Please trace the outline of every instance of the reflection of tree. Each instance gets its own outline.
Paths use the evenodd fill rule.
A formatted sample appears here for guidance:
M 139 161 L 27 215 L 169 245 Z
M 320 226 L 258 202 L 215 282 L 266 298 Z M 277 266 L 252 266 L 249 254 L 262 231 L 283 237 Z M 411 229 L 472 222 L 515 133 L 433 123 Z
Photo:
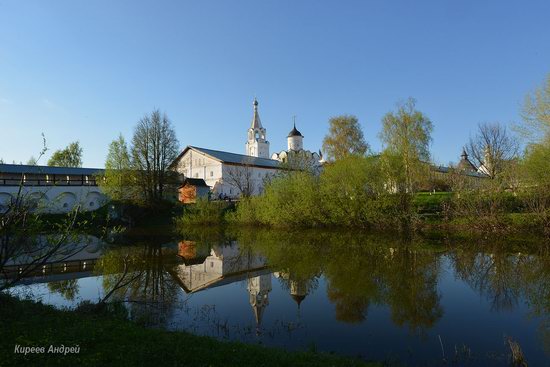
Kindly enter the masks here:
M 170 266 L 166 259 L 175 257 L 175 250 L 169 249 L 157 244 L 144 243 L 139 246 L 121 247 L 107 251 L 95 267 L 103 274 L 103 287 L 106 293 L 113 289 L 120 281 L 124 268 L 129 267 L 126 276 L 133 280 L 128 284 L 122 281 L 123 286 L 116 289 L 111 296 L 111 301 L 121 301 L 129 303 L 130 317 L 155 325 L 163 324 L 169 314 L 177 296 L 177 286 L 165 270 L 165 266 Z
M 366 310 L 369 305 L 369 300 L 362 296 L 352 294 L 348 294 L 339 290 L 336 290 L 329 287 L 327 290 L 328 298 L 335 303 L 336 311 L 336 319 L 340 321 L 351 323 L 358 323 L 364 321 L 366 317 Z
M 58 293 L 63 296 L 66 300 L 70 301 L 74 300 L 79 291 L 78 279 L 71 279 L 67 280 L 52 282 L 48 283 L 48 288 L 50 292 Z
M 520 295 L 519 290 L 519 280 L 517 272 L 519 263 L 521 259 L 515 256 L 500 252 L 498 253 L 486 254 L 472 251 L 466 252 L 455 253 L 450 256 L 454 259 L 456 269 L 458 276 L 478 292 L 486 297 L 489 301 L 491 305 L 491 309 L 495 311 L 508 310 L 512 310 L 517 306 Z
M 439 303 L 440 299 L 437 289 L 437 280 L 439 268 L 438 256 L 432 252 L 426 251 L 411 250 L 406 248 L 402 248 L 394 252 L 387 263 L 387 284 L 386 294 L 384 298 L 392 310 L 392 320 L 399 325 L 407 324 L 412 332 L 422 332 L 432 327 L 437 320 L 442 317 L 443 311 Z
M 328 282 L 327 291 L 329 299 L 335 303 L 337 320 L 348 322 L 362 322 L 365 318 L 370 304 L 386 304 L 390 307 L 394 321 L 401 326 L 407 324 L 412 331 L 421 331 L 432 326 L 442 316 L 443 312 L 439 303 L 440 297 L 437 291 L 437 278 L 439 270 L 438 254 L 427 250 L 421 251 L 414 250 L 414 244 L 407 244 L 393 238 L 337 232 L 291 232 L 259 231 L 249 232 L 243 231 L 236 234 L 240 244 L 262 252 L 270 266 L 277 269 L 282 269 L 296 279 L 310 279 L 318 276 L 323 272 Z
M 457 275 L 481 295 L 488 299 L 493 311 L 513 310 L 520 301 L 524 301 L 528 304 L 533 315 L 542 318 L 539 328 L 540 337 L 547 353 L 550 354 L 550 299 L 550 252 L 544 247 L 536 252 L 529 254 L 522 254 L 500 246 L 488 245 L 485 249 L 486 253 L 482 253 L 477 249 L 464 248 L 453 252 L 450 256 L 452 258 Z

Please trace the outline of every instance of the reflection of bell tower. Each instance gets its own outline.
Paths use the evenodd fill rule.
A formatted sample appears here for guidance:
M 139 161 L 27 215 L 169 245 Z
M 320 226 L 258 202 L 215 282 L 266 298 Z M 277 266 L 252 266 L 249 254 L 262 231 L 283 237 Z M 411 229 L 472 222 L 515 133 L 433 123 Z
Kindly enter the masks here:
M 307 286 L 305 281 L 295 280 L 290 280 L 290 294 L 291 296 L 297 304 L 299 309 L 300 305 L 305 298 L 307 294 Z
M 271 274 L 265 274 L 248 279 L 248 284 L 247 288 L 249 293 L 249 300 L 254 312 L 257 328 L 259 329 L 262 319 L 263 313 L 265 310 L 269 303 L 268 294 L 272 290 L 271 279 Z

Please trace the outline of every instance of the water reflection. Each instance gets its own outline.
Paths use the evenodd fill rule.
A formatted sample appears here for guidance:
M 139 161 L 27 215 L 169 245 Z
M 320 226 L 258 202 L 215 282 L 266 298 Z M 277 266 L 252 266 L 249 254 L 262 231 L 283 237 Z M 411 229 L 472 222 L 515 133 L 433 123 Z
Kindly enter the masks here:
M 314 347 L 324 350 L 376 359 L 393 358 L 408 364 L 440 364 L 441 358 L 440 337 L 448 360 L 460 365 L 501 365 L 508 354 L 502 339 L 506 334 L 519 342 L 532 365 L 546 364 L 550 353 L 550 253 L 544 248 L 497 244 L 476 245 L 419 239 L 400 239 L 390 236 L 332 232 L 309 232 L 245 231 L 227 232 L 197 231 L 186 233 L 171 240 L 154 236 L 135 238 L 124 245 L 108 244 L 98 253 L 93 274 L 99 289 L 94 292 L 113 301 L 124 301 L 132 318 L 147 325 L 191 331 L 200 334 L 280 346 L 290 349 Z M 48 291 L 74 303 L 83 299 L 79 294 L 90 293 L 94 283 L 83 283 L 79 271 L 72 277 L 60 279 L 25 280 L 26 284 L 46 281 Z

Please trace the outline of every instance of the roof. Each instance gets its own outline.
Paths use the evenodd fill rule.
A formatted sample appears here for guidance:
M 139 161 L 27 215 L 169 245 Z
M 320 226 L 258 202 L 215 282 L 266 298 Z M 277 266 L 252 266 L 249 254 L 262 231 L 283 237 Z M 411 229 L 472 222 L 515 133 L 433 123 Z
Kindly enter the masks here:
M 187 146 L 174 161 L 171 166 L 183 156 L 190 149 L 195 151 L 206 155 L 214 159 L 224 163 L 239 165 L 245 165 L 269 168 L 279 168 L 280 161 L 276 160 L 267 158 L 262 158 L 245 155 L 209 149 L 192 146 Z
M 464 171 L 477 172 L 478 168 L 469 160 L 467 152 L 466 151 L 464 147 L 461 155 L 461 159 L 458 164 L 457 167 L 459 170 Z
M 258 102 L 255 97 L 253 104 L 254 107 L 254 111 L 253 118 L 251 126 L 252 129 L 262 129 L 262 126 L 258 111 Z
M 186 185 L 187 184 L 189 184 L 193 186 L 200 186 L 209 187 L 204 180 L 205 179 L 193 178 L 185 178 L 185 179 L 180 187 L 182 187 Z
M 53 166 L 20 165 L 16 164 L 0 164 L 0 173 L 27 174 L 48 174 L 55 175 L 53 174 L 68 175 L 99 175 L 104 173 L 104 169 L 92 168 L 61 167 Z
M 303 137 L 303 136 L 296 128 L 295 123 L 293 129 L 289 132 L 288 137 L 300 136 Z
M 473 177 L 482 178 L 486 178 L 489 177 L 485 174 L 479 172 L 465 171 L 460 171 L 459 170 L 460 174 Z M 435 171 L 442 173 L 448 173 L 452 172 L 452 168 L 451 167 L 441 166 L 431 166 L 431 168 Z

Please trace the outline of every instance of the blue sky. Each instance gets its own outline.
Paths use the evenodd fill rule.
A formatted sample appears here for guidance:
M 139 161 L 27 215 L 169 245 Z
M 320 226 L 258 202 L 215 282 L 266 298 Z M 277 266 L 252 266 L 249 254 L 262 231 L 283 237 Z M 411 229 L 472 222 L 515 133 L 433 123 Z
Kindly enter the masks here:
M 542 82 L 550 68 L 550 1 L 443 1 L 366 1 L 263 0 L 249 1 L 37 1 L 0 0 L 0 155 L 6 162 L 25 161 L 40 150 L 42 131 L 46 136 L 51 152 L 79 139 L 84 149 L 84 166 L 103 167 L 109 142 L 121 133 L 130 139 L 135 122 L 155 107 L 165 111 L 174 123 L 181 146 L 192 145 L 243 153 L 248 125 L 252 117 L 252 98 L 257 95 L 262 121 L 267 130 L 272 152 L 286 148 L 286 135 L 292 127 L 292 115 L 297 115 L 297 127 L 305 135 L 304 146 L 318 151 L 332 115 L 356 114 L 374 151 L 381 148 L 378 137 L 382 115 L 395 108 L 395 103 L 411 96 L 417 99 L 417 107 L 431 118 L 434 124 L 432 151 L 435 161 L 444 164 L 457 159 L 462 146 L 480 121 L 510 123 L 521 120 L 519 114 L 524 95 Z

